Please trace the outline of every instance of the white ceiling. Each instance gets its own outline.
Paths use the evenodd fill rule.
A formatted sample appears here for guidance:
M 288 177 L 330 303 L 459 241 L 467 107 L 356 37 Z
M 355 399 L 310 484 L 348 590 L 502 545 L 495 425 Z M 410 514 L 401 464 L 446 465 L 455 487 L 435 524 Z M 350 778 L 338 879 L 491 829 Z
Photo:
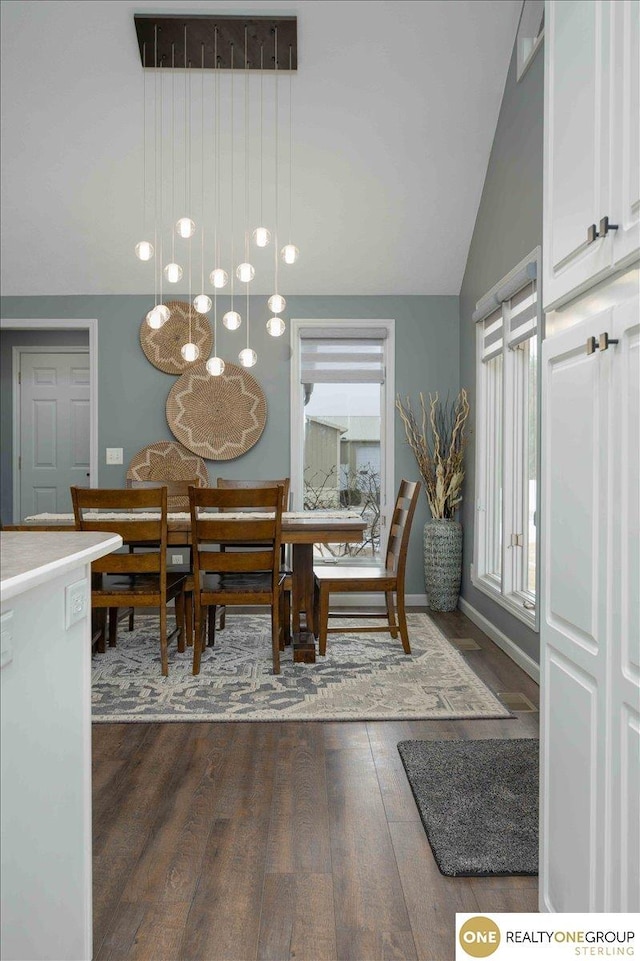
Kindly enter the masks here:
M 134 12 L 297 14 L 299 69 L 294 79 L 294 239 L 302 253 L 298 265 L 281 270 L 281 292 L 301 294 L 458 294 L 489 157 L 522 0 L 279 0 L 273 7 L 257 0 L 239 2 L 91 0 L 3 0 L 2 11 L 2 293 L 8 295 L 148 293 L 153 290 L 153 265 L 140 263 L 131 252 L 143 233 L 141 204 L 143 83 L 133 19 Z M 280 163 L 280 236 L 286 241 L 289 183 L 285 148 Z M 273 288 L 271 261 L 260 251 L 254 293 L 267 293 Z M 236 158 L 242 158 L 242 74 L 236 80 Z M 242 160 L 236 181 L 238 237 L 243 226 Z M 265 141 L 265 186 L 269 186 L 273 151 Z M 281 78 L 281 116 L 287 117 L 288 80 Z M 271 76 L 265 80 L 265 117 L 273 94 Z M 251 205 L 256 201 L 256 154 L 253 158 Z M 200 132 L 193 130 L 194 158 L 199 156 Z M 199 77 L 193 81 L 194 105 L 198 102 Z M 222 161 L 229 161 L 227 136 Z

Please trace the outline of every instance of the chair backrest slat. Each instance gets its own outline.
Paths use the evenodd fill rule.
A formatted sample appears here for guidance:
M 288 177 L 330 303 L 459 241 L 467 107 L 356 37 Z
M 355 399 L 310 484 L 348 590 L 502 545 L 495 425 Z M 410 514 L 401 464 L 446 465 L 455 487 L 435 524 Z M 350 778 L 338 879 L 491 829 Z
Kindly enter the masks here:
M 385 565 L 397 575 L 399 583 L 404 581 L 404 575 L 410 532 L 421 486 L 419 482 L 410 482 L 402 479 L 394 507 L 390 528 L 385 556 Z
M 190 488 L 192 542 L 194 547 L 194 574 L 197 579 L 202 572 L 224 573 L 229 571 L 256 572 L 273 571 L 274 580 L 278 571 L 281 540 L 282 506 L 282 487 L 228 489 L 214 488 Z M 225 512 L 231 509 L 246 515 L 241 519 L 233 519 L 225 516 Z M 241 545 L 243 551 L 225 551 L 224 546 Z M 202 550 L 203 543 L 215 549 Z M 253 517 L 251 511 L 257 511 L 260 516 Z
M 159 573 L 162 593 L 165 589 L 167 542 L 167 489 L 162 485 L 148 488 L 130 489 L 71 488 L 76 529 L 87 531 L 108 531 L 120 534 L 124 547 L 129 545 L 144 546 L 144 550 L 127 554 L 112 553 L 92 564 L 92 571 L 99 573 Z M 140 519 L 131 519 L 131 513 L 141 513 Z M 105 518 L 95 519 L 101 512 L 108 514 Z

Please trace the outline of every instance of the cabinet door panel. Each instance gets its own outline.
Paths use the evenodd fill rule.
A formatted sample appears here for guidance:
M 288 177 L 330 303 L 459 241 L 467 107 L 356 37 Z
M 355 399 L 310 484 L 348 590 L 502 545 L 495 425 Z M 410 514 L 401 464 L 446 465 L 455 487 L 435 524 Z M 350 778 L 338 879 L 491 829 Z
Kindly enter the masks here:
M 607 624 L 606 605 L 608 465 L 609 446 L 608 399 L 611 352 L 586 354 L 586 338 L 613 328 L 610 308 L 543 343 L 542 426 L 542 605 L 541 640 L 542 808 L 543 842 L 540 875 L 541 910 L 562 911 L 602 911 L 604 902 L 604 869 L 606 733 L 601 721 L 606 716 Z
M 609 213 L 609 139 L 610 135 L 609 80 L 610 14 L 609 5 L 597 0 L 587 3 L 582 0 L 551 1 L 547 6 L 549 24 L 545 39 L 545 175 L 544 198 L 544 294 L 546 307 L 560 303 L 592 283 L 594 277 L 603 276 L 611 269 L 613 234 L 588 244 L 587 229 Z
M 638 52 L 640 48 L 640 0 L 618 0 L 612 6 L 614 20 L 613 27 L 615 41 L 612 145 L 613 150 L 612 189 L 612 220 L 618 224 L 614 242 L 614 259 L 616 266 L 624 266 L 636 257 L 640 248 L 640 77 Z
M 611 465 L 613 497 L 612 526 L 612 546 L 608 590 L 611 613 L 610 651 L 610 700 L 611 738 L 610 755 L 612 847 L 610 852 L 611 902 L 607 910 L 640 912 L 640 876 L 638 871 L 637 854 L 640 849 L 640 590 L 640 459 L 638 439 L 640 435 L 640 302 L 636 300 L 615 308 L 613 333 L 619 342 L 612 357 L 612 401 L 610 415 L 610 429 L 613 440 L 613 457 Z

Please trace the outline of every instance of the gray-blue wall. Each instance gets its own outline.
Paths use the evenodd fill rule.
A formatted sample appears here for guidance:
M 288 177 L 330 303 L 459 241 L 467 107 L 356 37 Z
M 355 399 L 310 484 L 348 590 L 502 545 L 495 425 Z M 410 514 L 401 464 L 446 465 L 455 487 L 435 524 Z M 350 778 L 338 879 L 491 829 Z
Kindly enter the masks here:
M 542 241 L 543 115 L 543 52 L 541 48 L 520 83 L 516 81 L 516 53 L 514 48 L 476 222 L 471 243 L 460 295 L 460 380 L 470 391 L 472 429 L 475 425 L 476 396 L 475 355 L 475 332 L 471 317 L 477 301 Z M 464 551 L 462 597 L 533 659 L 539 661 L 539 636 L 473 586 L 470 579 L 470 567 L 473 557 L 475 454 L 472 434 L 466 460 L 465 494 L 461 519 L 464 527 Z
M 4 297 L 0 304 L 2 318 L 98 318 L 99 411 L 99 483 L 103 486 L 123 486 L 127 463 L 139 449 L 150 443 L 174 439 L 165 420 L 166 395 L 176 378 L 158 371 L 146 358 L 139 343 L 139 325 L 153 298 L 148 296 L 73 296 L 65 297 Z M 303 318 L 349 318 L 396 319 L 396 392 L 417 397 L 418 391 L 455 395 L 459 387 L 459 329 L 458 298 L 454 296 L 326 297 L 288 297 L 287 316 Z M 252 300 L 251 344 L 258 353 L 258 364 L 252 371 L 264 391 L 268 409 L 267 425 L 258 443 L 242 457 L 228 462 L 206 462 L 211 476 L 244 477 L 281 476 L 290 466 L 290 349 L 288 335 L 277 341 L 265 332 L 264 297 Z M 407 574 L 407 592 L 423 594 L 422 527 L 429 513 L 423 496 L 414 522 Z M 414 458 L 406 443 L 401 423 L 396 416 L 395 445 L 396 485 L 402 477 L 419 480 Z M 246 337 L 244 327 L 232 334 L 219 323 L 219 354 L 234 363 Z M 124 467 L 104 465 L 105 447 L 124 447 Z M 11 472 L 11 445 L 2 438 L 2 479 Z M 10 520 L 11 485 L 2 484 L 2 517 Z M 219 298 L 219 318 L 227 307 L 227 298 Z

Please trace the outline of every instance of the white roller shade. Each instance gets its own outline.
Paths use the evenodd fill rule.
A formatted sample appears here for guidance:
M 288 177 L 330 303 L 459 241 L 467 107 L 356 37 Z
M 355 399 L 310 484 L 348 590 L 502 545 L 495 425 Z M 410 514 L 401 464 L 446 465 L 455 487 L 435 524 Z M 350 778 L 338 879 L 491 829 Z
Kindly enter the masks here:
M 501 306 L 483 320 L 482 349 L 482 361 L 486 362 L 502 353 L 503 343 L 503 311 Z
M 511 347 L 515 346 L 530 337 L 536 331 L 538 323 L 538 312 L 537 293 L 535 281 L 532 282 L 513 295 L 507 305 L 508 326 L 509 330 L 507 343 Z
M 303 328 L 301 332 L 300 348 L 301 352 L 301 372 L 300 379 L 302 384 L 351 382 L 372 383 L 384 383 L 384 340 L 386 336 L 386 329 L 354 329 L 344 328 L 338 334 L 334 331 L 325 333 L 311 328 L 307 330 Z

